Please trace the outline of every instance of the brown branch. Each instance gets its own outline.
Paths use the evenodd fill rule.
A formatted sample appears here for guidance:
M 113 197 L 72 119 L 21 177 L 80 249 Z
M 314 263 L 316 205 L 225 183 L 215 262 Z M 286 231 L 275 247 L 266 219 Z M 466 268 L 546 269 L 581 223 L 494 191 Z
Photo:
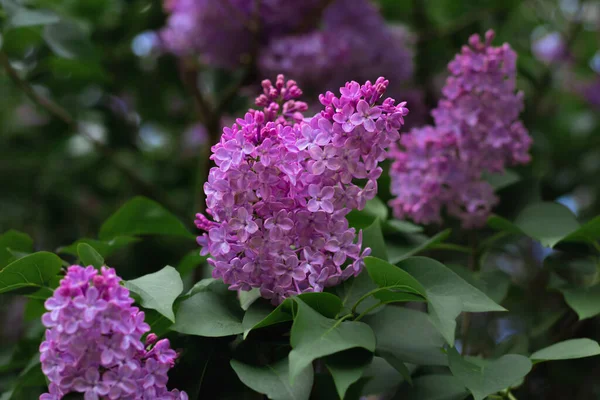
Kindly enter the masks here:
M 79 133 L 88 139 L 100 153 L 104 156 L 134 184 L 141 190 L 148 195 L 174 211 L 178 210 L 165 193 L 138 175 L 135 170 L 131 169 L 128 165 L 121 162 L 104 143 L 97 140 L 83 127 L 74 119 L 68 111 L 58 104 L 36 92 L 28 82 L 20 77 L 18 72 L 13 68 L 8 57 L 4 52 L 0 51 L 0 65 L 6 72 L 9 77 L 26 95 L 32 102 L 49 112 L 52 115 L 66 124 L 70 129 L 72 134 Z

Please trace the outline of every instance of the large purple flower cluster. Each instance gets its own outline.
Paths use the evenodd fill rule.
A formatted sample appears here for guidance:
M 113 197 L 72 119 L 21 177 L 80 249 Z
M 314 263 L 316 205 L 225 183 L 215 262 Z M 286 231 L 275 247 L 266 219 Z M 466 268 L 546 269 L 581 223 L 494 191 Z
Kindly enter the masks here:
M 309 84 L 311 88 L 333 88 L 338 87 L 351 78 L 361 81 L 373 76 L 383 75 L 391 79 L 394 85 L 391 89 L 392 93 L 401 92 L 401 86 L 413 73 L 412 51 L 409 46 L 410 36 L 403 27 L 388 25 L 379 11 L 369 0 L 335 0 L 324 10 L 319 28 L 306 33 L 296 33 L 275 38 L 261 51 L 259 65 L 264 76 L 280 72 L 292 77 L 304 86 Z
M 399 131 L 408 112 L 404 103 L 396 104 L 392 97 L 379 102 L 389 82 L 381 77 L 373 84 L 368 81 L 362 86 L 353 81 L 340 88 L 341 97 L 328 92 L 318 98 L 325 109 L 311 118 L 304 118 L 307 104 L 296 100 L 302 93 L 294 81 L 285 81 L 280 74 L 274 86 L 268 79 L 263 82 L 264 93 L 255 100 L 261 110 L 251 110 L 231 128 L 225 128 L 220 142 L 212 148 L 212 158 L 218 167 L 212 168 L 205 186 L 207 210 L 213 221 L 201 214 L 197 214 L 197 227 L 208 232 L 197 238 L 204 254 L 210 253 L 209 263 L 214 267 L 213 276 L 222 279 L 233 290 L 248 290 L 259 287 L 262 296 L 278 303 L 287 297 L 299 293 L 320 291 L 360 272 L 364 256 L 370 253 L 370 249 L 361 250 L 361 232 L 349 227 L 346 215 L 351 209 L 361 209 L 377 192 L 376 180 L 383 170 L 377 165 L 387 157 L 386 149 L 399 138 Z M 356 178 L 365 182 L 361 187 L 353 183 Z
M 68 393 L 75 392 L 84 393 L 85 400 L 109 399 L 150 400 L 187 400 L 188 396 L 183 392 L 166 390 L 167 373 L 174 364 L 177 355 L 166 339 L 158 340 L 155 334 L 148 335 L 144 346 L 140 337 L 151 329 L 144 321 L 144 313 L 132 305 L 133 301 L 127 289 L 119 284 L 120 280 L 113 269 L 102 267 L 101 274 L 92 266 L 86 268 L 74 265 L 68 268 L 68 272 L 52 296 L 44 303 L 48 312 L 42 316 L 42 323 L 47 327 L 45 340 L 40 347 L 42 370 L 49 380 L 49 393 L 41 395 L 40 400 L 58 400 Z
M 518 117 L 523 107 L 523 96 L 521 92 L 515 93 L 516 55 L 508 44 L 492 48 L 493 32 L 489 30 L 483 43 L 477 34 L 472 36 L 469 42 L 449 65 L 450 75 L 443 90 L 444 97 L 432 112 L 436 125 L 413 130 L 402 138 L 400 147 L 392 152 L 394 162 L 391 169 L 392 185 L 391 191 L 397 197 L 390 202 L 397 217 L 409 217 L 420 223 L 441 222 L 441 211 L 444 206 L 449 215 L 459 218 L 464 227 L 476 227 L 482 225 L 497 201 L 492 188 L 482 177 L 482 172 L 502 173 L 506 165 L 528 163 L 531 139 Z
M 282 73 L 299 82 L 304 88 L 316 93 L 339 87 L 351 79 L 363 81 L 375 76 L 386 76 L 394 83 L 387 90 L 395 95 L 402 93 L 404 99 L 404 85 L 413 72 L 413 53 L 410 48 L 411 36 L 403 27 L 388 24 L 371 0 L 305 0 L 301 1 L 281 0 L 226 0 L 222 1 L 206 0 L 165 0 L 165 10 L 170 14 L 166 25 L 160 32 L 162 48 L 179 56 L 199 55 L 204 62 L 221 67 L 234 68 L 249 60 L 249 55 L 255 55 L 260 75 L 269 76 Z
M 226 0 L 222 1 L 206 0 L 165 0 L 164 8 L 170 15 L 166 25 L 160 33 L 161 41 L 166 49 L 180 56 L 200 53 L 206 62 L 217 66 L 233 68 L 252 52 L 254 46 L 261 45 L 271 37 L 296 31 L 314 13 L 319 14 L 328 0 L 306 0 L 300 1 L 278 0 Z M 257 29 L 260 34 L 258 38 L 253 30 Z

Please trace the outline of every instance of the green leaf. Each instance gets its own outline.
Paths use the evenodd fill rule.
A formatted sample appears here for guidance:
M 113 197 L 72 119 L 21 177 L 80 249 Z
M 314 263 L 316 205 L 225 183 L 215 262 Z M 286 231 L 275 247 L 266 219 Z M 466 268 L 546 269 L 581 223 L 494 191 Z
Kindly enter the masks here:
M 178 296 L 183 292 L 183 283 L 179 274 L 172 266 L 167 266 L 162 269 L 154 273 L 148 274 L 136 279 L 125 282 L 125 286 L 131 291 L 139 295 L 141 299 L 141 305 L 146 308 L 153 309 L 157 311 L 172 321 L 175 321 L 175 316 L 173 312 L 173 305 Z
M 112 254 L 121 249 L 140 240 L 141 239 L 129 236 L 118 236 L 107 241 L 84 238 L 78 240 L 71 245 L 59 248 L 56 252 L 60 253 L 69 254 L 74 256 L 78 256 L 78 246 L 83 243 L 92 246 L 103 258 L 107 258 Z
M 50 281 L 60 272 L 62 265 L 62 261 L 59 257 L 52 253 L 46 252 L 37 252 L 19 259 L 8 265 L 0 271 L 0 293 L 2 293 L 26 287 L 46 287 L 50 285 Z
M 349 279 L 343 282 L 343 284 L 336 287 L 336 291 L 341 299 L 342 299 L 343 309 L 345 313 L 349 313 L 356 302 L 364 295 L 372 291 L 378 287 L 371 279 L 367 271 L 363 271 L 357 276 Z M 369 297 L 362 302 L 356 309 L 359 313 L 364 311 L 378 302 L 374 297 Z
M 243 332 L 242 321 L 242 311 L 237 303 L 237 299 L 215 293 L 207 290 L 197 293 L 191 297 L 181 302 L 177 311 L 175 319 L 175 323 L 171 328 L 171 330 L 185 334 L 195 335 L 209 337 L 219 337 L 239 334 Z
M 290 385 L 289 370 L 289 360 L 286 358 L 276 363 L 262 367 L 248 365 L 235 360 L 231 360 L 230 364 L 242 382 L 247 386 L 259 393 L 266 395 L 269 399 L 276 400 L 308 400 L 313 386 L 314 375 L 312 366 L 305 368 L 297 377 L 293 385 Z
M 575 359 L 600 355 L 600 347 L 597 341 L 586 338 L 581 338 L 579 339 L 572 339 L 557 343 L 533 353 L 530 358 L 534 363 L 552 360 L 558 360 Z
M 491 174 L 487 172 L 483 174 L 483 179 L 487 181 L 493 187 L 496 192 L 515 183 L 520 181 L 520 176 L 515 172 L 510 170 L 506 170 L 501 174 Z
M 372 361 L 373 354 L 363 350 L 355 351 L 350 350 L 335 354 L 327 357 L 325 363 L 333 378 L 339 398 L 343 400 L 349 387 L 360 379 L 366 369 Z
M 47 10 L 33 10 L 21 7 L 9 17 L 8 24 L 12 27 L 21 27 L 45 25 L 58 23 L 60 19 L 54 12 Z
M 11 251 L 17 251 L 25 253 L 31 253 L 33 250 L 33 241 L 27 234 L 14 230 L 9 230 L 0 236 L 0 270 L 10 263 L 16 260 L 16 258 Z
M 111 239 L 117 236 L 156 235 L 165 235 L 178 236 L 192 239 L 195 238 L 177 218 L 159 204 L 153 201 L 143 197 L 136 197 L 124 205 L 106 221 L 101 227 L 99 235 L 100 239 L 105 240 Z
M 262 328 L 279 323 L 293 320 L 292 319 L 293 298 L 288 298 L 281 304 L 274 309 L 263 302 L 257 302 L 255 308 L 253 303 L 244 316 L 244 337 L 245 339 L 251 330 Z M 306 293 L 298 295 L 296 298 L 300 299 L 322 315 L 328 318 L 334 318 L 340 311 L 342 307 L 342 301 L 336 296 L 330 293 L 324 292 L 317 292 L 313 293 Z
M 93 247 L 88 244 L 84 243 L 80 243 L 77 247 L 78 254 L 79 258 L 83 264 L 87 266 L 91 265 L 95 267 L 96 269 L 100 269 L 105 263 L 104 259 Z
M 547 202 L 528 206 L 520 213 L 515 222 L 518 227 L 529 236 L 539 241 L 543 246 L 552 247 L 571 233 L 578 230 L 579 224 L 571 211 L 561 204 Z
M 363 236 L 362 247 L 363 249 L 368 247 L 371 248 L 371 255 L 374 257 L 380 258 L 384 260 L 388 260 L 388 256 L 380 222 L 377 218 L 369 227 L 363 230 Z
M 449 367 L 453 374 L 462 384 L 466 386 L 473 395 L 474 400 L 482 400 L 487 396 L 508 388 L 517 383 L 528 374 L 532 367 L 531 361 L 527 357 L 513 354 L 505 355 L 496 360 L 482 360 L 482 366 L 466 360 L 452 347 L 448 352 Z
M 293 349 L 289 354 L 290 368 L 290 378 L 292 382 L 315 359 L 353 348 L 363 348 L 371 352 L 375 351 L 375 337 L 370 327 L 361 322 L 335 320 L 324 317 L 296 296 L 294 300 L 298 306 L 291 332 L 291 338 L 290 342 Z
M 447 267 L 435 260 L 423 257 L 413 257 L 400 261 L 397 265 L 413 277 L 425 288 L 426 296 L 430 305 L 430 313 L 434 324 L 438 327 L 449 344 L 453 347 L 456 324 L 455 318 L 462 312 L 475 312 L 506 311 L 503 307 L 497 304 L 481 291 L 467 282 Z
M 594 317 L 600 313 L 600 283 L 591 287 L 577 287 L 565 286 L 557 288 L 563 293 L 566 302 L 577 314 L 580 320 Z
M 69 59 L 80 58 L 91 58 L 94 54 L 94 47 L 88 36 L 87 32 L 82 29 L 77 23 L 65 19 L 60 22 L 44 26 L 43 37 L 52 51 L 58 56 Z
M 185 276 L 190 273 L 198 267 L 206 263 L 208 256 L 201 256 L 199 250 L 193 250 L 184 256 L 176 267 L 179 272 L 181 276 Z
M 379 218 L 382 222 L 386 221 L 388 217 L 388 209 L 384 202 L 378 197 L 374 197 L 373 199 L 367 201 L 365 206 L 362 211 L 369 215 Z
M 563 240 L 571 242 L 593 242 L 600 239 L 600 216 L 597 216 L 584 224 L 578 229 L 565 237 Z
M 375 356 L 372 360 L 371 364 L 367 367 L 362 378 L 367 380 L 366 384 L 361 393 L 363 396 L 374 395 L 387 395 L 396 391 L 399 386 L 405 381 L 402 375 L 383 358 Z
M 425 289 L 415 278 L 405 271 L 395 266 L 377 258 L 371 257 L 365 257 L 365 266 L 372 280 L 381 288 L 400 290 L 409 293 L 417 294 L 425 297 L 426 293 Z
M 438 244 L 441 243 L 449 237 L 452 229 L 447 229 L 430 238 L 422 243 L 418 246 L 410 250 L 403 254 L 400 260 L 413 256 Z
M 255 301 L 261 297 L 259 288 L 253 288 L 252 290 L 248 291 L 240 291 L 238 295 L 239 297 L 240 305 L 243 310 L 248 310 L 248 309 Z
M 469 396 L 469 392 L 460 381 L 451 375 L 425 375 L 414 379 L 413 387 L 401 396 L 401 400 L 462 400 Z
M 393 219 L 388 221 L 384 225 L 384 230 L 389 230 L 401 233 L 409 234 L 412 233 L 419 233 L 423 231 L 423 227 L 403 220 Z
M 384 359 L 401 374 L 404 379 L 411 385 L 413 384 L 412 379 L 411 372 L 404 362 L 400 360 L 393 354 L 389 352 L 383 351 L 378 350 L 376 354 Z
M 384 307 L 381 312 L 365 317 L 364 321 L 373 329 L 377 339 L 377 352 L 392 354 L 400 361 L 420 365 L 447 365 L 447 358 L 442 349 L 445 343 L 444 339 L 435 327 L 427 314 L 406 308 L 394 307 Z
M 493 216 L 488 219 L 488 225 L 493 228 L 515 234 L 523 234 L 532 238 L 538 241 L 544 246 L 549 247 L 553 247 L 562 240 L 576 233 L 581 228 L 572 212 L 567 208 L 561 204 L 549 202 L 541 202 L 543 203 L 531 204 L 521 211 L 515 220 L 514 224 L 507 220 L 501 217 Z

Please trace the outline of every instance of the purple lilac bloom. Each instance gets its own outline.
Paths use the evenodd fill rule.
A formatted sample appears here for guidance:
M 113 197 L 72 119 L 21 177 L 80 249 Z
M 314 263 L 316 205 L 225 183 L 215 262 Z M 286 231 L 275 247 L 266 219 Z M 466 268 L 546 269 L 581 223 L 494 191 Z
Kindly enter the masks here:
M 134 306 L 128 290 L 120 285 L 121 280 L 116 274 L 114 269 L 103 267 L 100 273 L 92 266 L 85 267 L 72 265 L 52 296 L 44 303 L 48 312 L 43 315 L 42 321 L 46 328 L 45 339 L 40 346 L 42 370 L 49 380 L 49 392 L 41 396 L 39 400 L 58 400 L 68 393 L 76 392 L 83 393 L 86 400 L 109 399 L 146 400 L 157 399 L 188 400 L 188 395 L 177 390 L 169 391 L 166 386 L 168 380 L 167 373 L 174 364 L 177 354 L 170 346 L 168 339 L 158 340 L 157 335 L 149 334 L 144 345 L 140 337 L 151 329 L 144 321 L 144 313 Z
M 413 74 L 412 52 L 408 46 L 411 40 L 406 28 L 388 25 L 379 11 L 369 0 L 335 0 L 324 10 L 321 21 L 321 28 L 312 31 L 273 38 L 260 53 L 259 66 L 263 75 L 269 75 L 281 72 L 295 79 L 303 86 L 313 91 L 338 87 L 351 78 L 361 81 L 373 76 L 382 75 L 392 79 L 395 87 L 387 87 L 392 94 L 402 93 L 401 86 Z
M 391 152 L 394 162 L 391 168 L 392 192 L 397 197 L 390 202 L 397 218 L 409 217 L 420 223 L 441 222 L 441 212 L 444 206 L 448 214 L 460 219 L 465 228 L 479 227 L 484 224 L 497 200 L 490 185 L 482 179 L 482 172 L 502 173 L 506 165 L 524 164 L 528 162 L 531 139 L 518 117 L 523 107 L 523 93 L 515 93 L 516 55 L 507 43 L 499 47 L 492 47 L 493 31 L 488 31 L 485 43 L 481 41 L 478 35 L 473 35 L 469 42 L 449 65 L 450 75 L 443 90 L 444 97 L 432 112 L 436 125 L 413 130 L 401 138 L 400 147 Z
M 262 82 L 264 93 L 255 100 L 261 110 L 250 110 L 232 126 L 224 128 L 220 142 L 211 148 L 216 166 L 210 170 L 208 181 L 204 186 L 208 214 L 212 217 L 212 221 L 202 214 L 197 215 L 196 226 L 206 232 L 197 239 L 202 248 L 201 254 L 212 254 L 209 263 L 214 267 L 213 276 L 224 281 L 233 290 L 260 288 L 261 295 L 276 304 L 293 294 L 321 291 L 326 287 L 335 285 L 361 271 L 364 257 L 371 253 L 369 248 L 361 250 L 361 233 L 349 227 L 346 215 L 353 209 L 362 209 L 367 201 L 376 195 L 378 178 L 383 170 L 377 165 L 387 157 L 387 148 L 400 137 L 399 132 L 408 111 L 403 103 L 397 104 L 390 98 L 380 101 L 389 83 L 383 78 L 361 85 L 353 81 L 341 88 L 339 97 L 329 92 L 318 97 L 324 109 L 312 117 L 303 117 L 307 104 L 296 99 L 303 94 L 294 81 L 285 81 L 283 75 L 279 75 L 274 85 L 269 79 Z M 355 184 L 354 179 L 364 179 L 367 183 L 362 187 Z
M 319 14 L 326 3 L 326 0 L 306 0 L 300 1 L 278 0 L 265 0 L 258 2 L 254 0 L 165 0 L 164 7 L 169 14 L 167 24 L 160 33 L 162 44 L 165 49 L 179 56 L 200 54 L 207 63 L 221 67 L 234 68 L 238 65 L 249 55 L 256 44 L 262 45 L 272 37 L 293 32 L 301 28 L 305 21 L 315 13 Z M 253 26 L 257 27 L 260 33 L 258 38 L 253 32 Z M 255 10 L 257 3 L 260 8 Z

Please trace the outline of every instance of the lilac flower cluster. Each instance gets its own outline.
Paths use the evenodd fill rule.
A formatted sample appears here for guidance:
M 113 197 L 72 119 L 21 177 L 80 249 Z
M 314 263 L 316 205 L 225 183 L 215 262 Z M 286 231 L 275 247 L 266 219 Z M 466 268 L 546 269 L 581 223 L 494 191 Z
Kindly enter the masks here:
M 346 215 L 351 209 L 361 209 L 377 192 L 377 179 L 383 170 L 377 165 L 387 157 L 386 149 L 399 138 L 399 131 L 408 112 L 404 103 L 396 104 L 392 97 L 379 102 L 389 82 L 381 77 L 373 84 L 368 81 L 362 86 L 353 81 L 340 88 L 341 97 L 328 92 L 318 98 L 325 109 L 311 118 L 304 118 L 307 104 L 296 100 L 302 93 L 294 81 L 284 81 L 283 75 L 279 75 L 274 86 L 268 79 L 262 82 L 264 93 L 255 100 L 261 110 L 251 110 L 231 128 L 225 128 L 219 143 L 212 147 L 212 158 L 218 167 L 212 168 L 205 186 L 207 210 L 213 221 L 201 214 L 197 215 L 196 226 L 207 232 L 198 238 L 203 254 L 212 254 L 208 261 L 213 267 L 213 277 L 222 279 L 233 290 L 248 290 L 259 287 L 262 296 L 277 304 L 287 297 L 299 293 L 320 291 L 362 271 L 363 257 L 370 253 L 370 249 L 361 250 L 362 234 L 349 227 Z M 354 179 L 366 180 L 364 187 L 353 184 Z
M 477 34 L 472 36 L 469 42 L 449 65 L 450 75 L 443 90 L 444 97 L 432 112 L 436 125 L 413 130 L 401 139 L 401 147 L 391 152 L 394 160 L 391 170 L 392 183 L 391 192 L 398 197 L 389 202 L 398 218 L 409 217 L 420 223 L 441 222 L 441 209 L 445 207 L 449 215 L 459 218 L 464 227 L 477 227 L 483 224 L 497 200 L 490 185 L 482 179 L 482 172 L 502 173 L 506 165 L 528 163 L 531 139 L 518 117 L 523 107 L 523 96 L 521 92 L 515 93 L 516 55 L 507 43 L 499 47 L 491 47 L 494 33 L 489 30 L 483 43 Z
M 364 81 L 373 76 L 385 76 L 393 82 L 393 86 L 388 88 L 388 92 L 404 97 L 404 85 L 413 72 L 412 37 L 405 28 L 388 24 L 371 0 L 305 0 L 301 1 L 281 0 L 230 0 L 222 1 L 200 0 L 165 0 L 164 8 L 170 14 L 166 25 L 159 34 L 164 49 L 178 56 L 189 56 L 200 55 L 201 59 L 208 64 L 232 69 L 249 60 L 251 54 L 255 55 L 260 76 L 269 76 L 282 73 L 294 79 L 313 94 L 339 87 L 349 80 Z
M 188 400 L 186 393 L 176 390 L 168 391 L 166 387 L 168 370 L 174 365 L 177 354 L 171 349 L 168 339 L 158 340 L 155 334 L 148 335 L 144 346 L 140 337 L 151 329 L 144 321 L 144 313 L 132 305 L 133 301 L 127 289 L 119 284 L 120 279 L 113 270 L 103 266 L 100 275 L 94 267 L 83 267 L 75 265 L 69 268 L 65 277 L 45 305 L 48 312 L 43 315 L 42 322 L 47 327 L 45 340 L 40 347 L 42 370 L 49 380 L 49 393 L 41 395 L 40 400 L 58 400 L 68 393 L 75 392 L 83 393 L 86 400 L 108 399 L 153 400 L 159 399 Z
M 170 15 L 166 25 L 159 34 L 164 48 L 178 56 L 200 54 L 206 62 L 217 66 L 233 68 L 252 52 L 253 46 L 262 44 L 271 37 L 296 31 L 307 17 L 320 11 L 328 0 L 308 0 L 300 1 L 278 0 L 229 0 L 225 1 L 203 0 L 165 0 L 164 8 Z M 260 36 L 256 37 L 253 30 L 259 28 Z
M 324 10 L 319 28 L 303 33 L 296 33 L 275 38 L 260 52 L 259 66 L 263 75 L 269 75 L 280 72 L 292 77 L 303 85 L 318 89 L 338 87 L 351 78 L 361 81 L 371 76 L 383 75 L 394 81 L 394 87 L 387 88 L 394 93 L 401 92 L 401 86 L 413 73 L 412 51 L 409 46 L 412 38 L 403 27 L 388 25 L 376 7 L 368 0 L 335 0 Z

